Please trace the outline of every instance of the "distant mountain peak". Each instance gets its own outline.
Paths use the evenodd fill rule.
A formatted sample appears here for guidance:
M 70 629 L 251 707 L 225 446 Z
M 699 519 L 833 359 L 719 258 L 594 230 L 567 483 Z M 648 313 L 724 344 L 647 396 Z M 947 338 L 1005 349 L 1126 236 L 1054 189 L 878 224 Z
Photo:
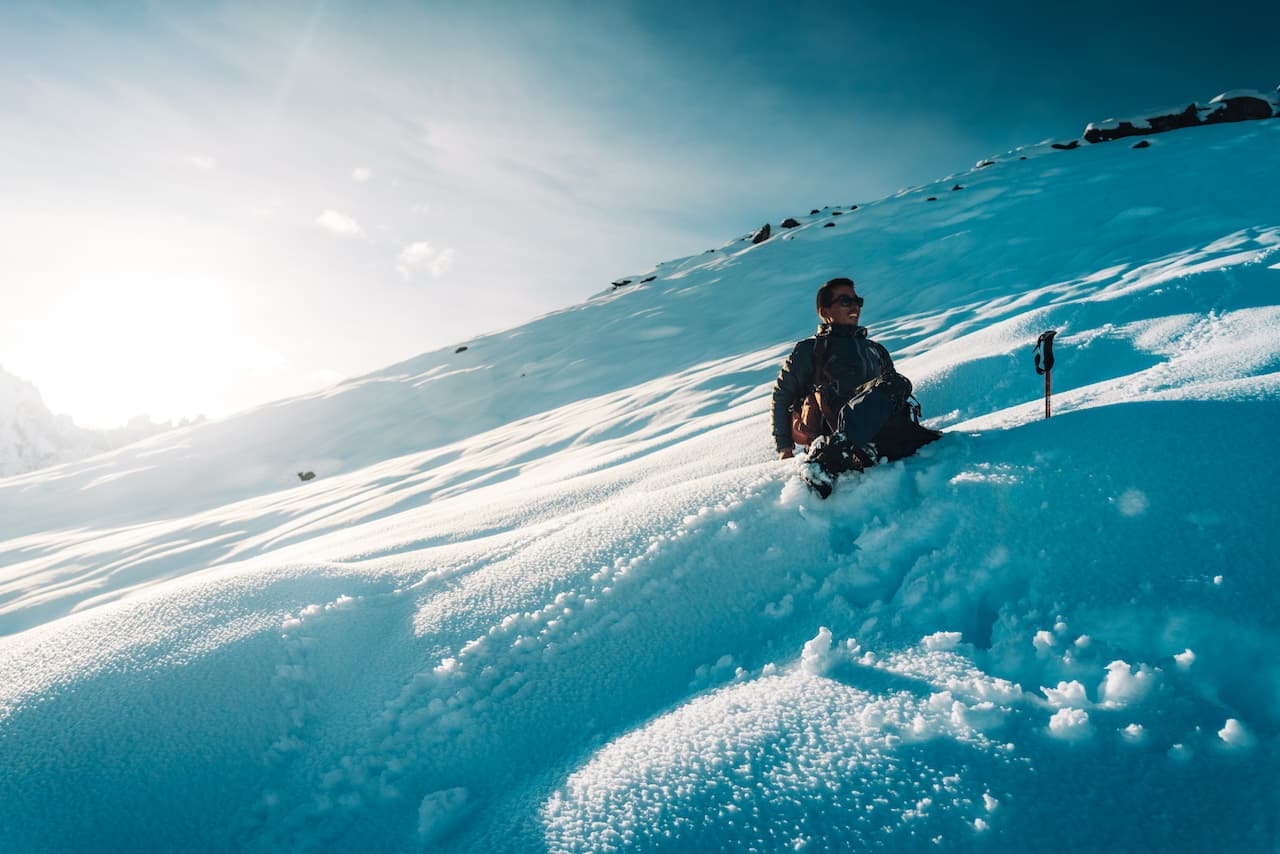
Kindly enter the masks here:
M 54 414 L 45 403 L 39 389 L 32 383 L 0 368 L 0 478 L 19 475 L 115 449 L 167 429 L 168 425 L 157 424 L 146 418 L 133 419 L 128 426 L 112 430 L 93 430 L 77 426 L 69 415 Z

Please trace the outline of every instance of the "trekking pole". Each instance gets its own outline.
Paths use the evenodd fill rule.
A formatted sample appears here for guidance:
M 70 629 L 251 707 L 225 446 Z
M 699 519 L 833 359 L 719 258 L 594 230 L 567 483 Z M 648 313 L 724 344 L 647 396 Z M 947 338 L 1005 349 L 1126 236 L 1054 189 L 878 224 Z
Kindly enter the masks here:
M 1045 377 L 1045 419 L 1049 418 L 1051 414 L 1050 402 L 1051 392 L 1051 373 L 1054 363 L 1054 357 L 1052 347 L 1053 338 L 1056 334 L 1056 330 L 1050 330 L 1041 334 L 1037 341 L 1035 351 L 1035 365 L 1037 373 Z M 1042 349 L 1043 347 L 1043 368 L 1041 367 Z

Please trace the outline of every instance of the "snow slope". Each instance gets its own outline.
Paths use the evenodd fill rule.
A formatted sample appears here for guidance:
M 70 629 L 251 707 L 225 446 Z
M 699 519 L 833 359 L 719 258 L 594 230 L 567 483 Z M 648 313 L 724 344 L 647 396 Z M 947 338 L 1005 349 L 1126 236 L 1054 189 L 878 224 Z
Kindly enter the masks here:
M 1161 134 L 1141 151 L 1116 143 L 1056 152 L 1045 144 L 854 209 L 827 209 L 755 247 L 742 240 L 629 277 L 653 277 L 519 327 L 432 353 L 326 391 L 156 437 L 108 456 L 0 481 L 0 828 L 7 850 L 414 851 L 1277 850 L 1280 840 L 1276 471 L 1268 449 L 1280 409 L 1280 121 L 1262 121 Z M 834 274 L 852 274 L 867 300 L 864 319 L 915 383 L 929 422 L 950 432 L 915 458 L 842 481 L 830 501 L 816 501 L 772 450 L 766 411 L 770 385 L 792 341 L 811 333 L 815 286 Z M 1053 418 L 1046 421 L 1030 348 L 1043 329 L 1059 329 Z

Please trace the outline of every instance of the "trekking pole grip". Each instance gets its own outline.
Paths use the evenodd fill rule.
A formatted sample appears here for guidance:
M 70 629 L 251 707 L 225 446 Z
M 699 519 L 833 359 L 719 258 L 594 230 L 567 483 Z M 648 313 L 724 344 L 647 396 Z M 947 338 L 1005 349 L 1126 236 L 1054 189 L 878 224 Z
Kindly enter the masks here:
M 1051 396 L 1051 373 L 1054 363 L 1054 358 L 1052 346 L 1056 330 L 1049 330 L 1042 333 L 1037 340 L 1035 350 L 1035 366 L 1037 373 L 1045 377 L 1045 419 L 1049 418 L 1051 414 L 1050 400 Z

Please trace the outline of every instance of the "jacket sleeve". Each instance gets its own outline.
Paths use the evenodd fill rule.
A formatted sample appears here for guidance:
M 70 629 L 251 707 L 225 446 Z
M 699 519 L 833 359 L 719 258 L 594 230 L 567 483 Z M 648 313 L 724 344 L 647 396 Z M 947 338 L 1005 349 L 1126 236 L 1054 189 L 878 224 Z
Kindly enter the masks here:
M 773 389 L 772 398 L 772 428 L 776 450 L 781 451 L 794 447 L 791 431 L 790 408 L 806 394 L 813 372 L 813 348 L 809 341 L 801 341 L 796 344 L 792 352 L 783 364 Z

